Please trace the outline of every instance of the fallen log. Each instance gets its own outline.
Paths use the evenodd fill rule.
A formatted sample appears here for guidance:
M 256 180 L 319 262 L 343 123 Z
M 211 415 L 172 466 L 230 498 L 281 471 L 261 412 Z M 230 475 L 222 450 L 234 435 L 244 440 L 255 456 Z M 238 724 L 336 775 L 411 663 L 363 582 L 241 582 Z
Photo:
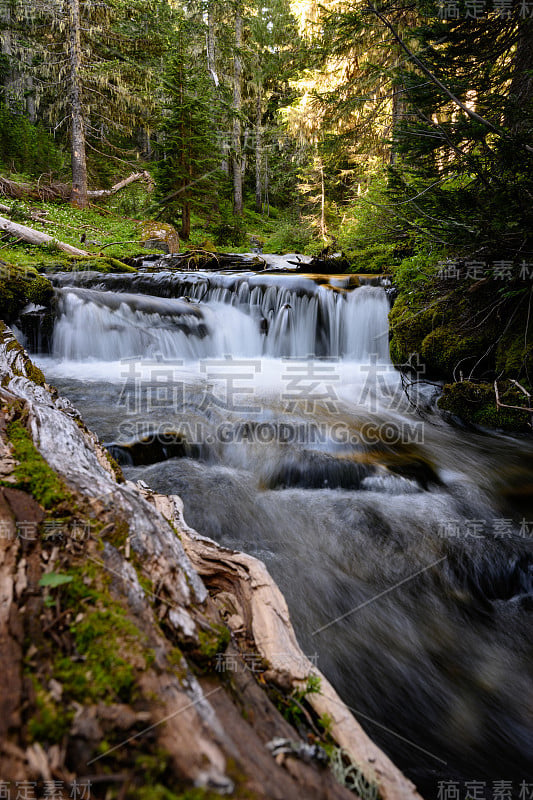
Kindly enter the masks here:
M 308 800 L 353 800 L 354 795 L 325 767 L 320 748 L 310 747 L 296 728 L 290 725 L 246 667 L 247 650 L 240 651 L 171 526 L 114 467 L 69 402 L 52 394 L 8 329 L 0 325 L 0 468 L 4 483 L 14 482 L 18 459 L 8 435 L 8 426 L 17 423 L 58 476 L 63 506 L 79 528 L 62 531 L 61 540 L 36 534 L 26 542 L 16 524 L 22 519 L 39 525 L 45 514 L 30 492 L 0 486 L 0 595 L 0 658 L 4 677 L 9 680 L 10 692 L 0 693 L 0 769 L 3 782 L 54 779 L 79 786 L 90 779 L 96 786 L 121 779 L 135 797 L 153 788 L 153 772 L 138 768 L 139 753 L 157 765 L 165 758 L 157 777 L 168 790 L 196 788 L 200 794 L 255 797 L 259 800 L 302 797 Z M 106 681 L 92 679 L 87 663 L 75 667 L 81 677 L 75 684 L 56 668 L 58 654 L 69 659 L 75 651 L 74 618 L 91 626 L 102 617 L 105 608 L 105 636 L 98 637 L 83 656 L 96 664 L 104 637 L 129 681 L 118 696 L 115 689 L 114 662 L 105 668 Z M 35 679 L 55 717 L 66 721 L 61 746 L 49 743 L 48 727 L 28 738 L 24 719 L 41 718 L 35 692 L 30 695 L 22 678 L 29 659 Z M 50 606 L 45 601 L 54 572 L 80 586 L 80 602 Z M 240 670 L 227 677 L 215 670 L 215 651 L 239 662 Z M 120 626 L 106 625 L 110 607 L 119 615 Z
M 246 554 L 230 550 L 199 534 L 186 524 L 183 513 L 183 502 L 179 496 L 164 496 L 151 491 L 140 483 L 137 488 L 162 516 L 169 520 L 178 532 L 185 551 L 197 573 L 202 577 L 215 601 L 220 593 L 222 606 L 228 603 L 229 595 L 236 612 L 226 621 L 234 635 L 243 634 L 247 642 L 253 642 L 259 654 L 270 666 L 269 674 L 281 685 L 288 680 L 294 688 L 302 688 L 311 676 L 320 677 L 320 691 L 308 695 L 306 699 L 319 718 L 327 715 L 331 721 L 331 735 L 370 785 L 377 786 L 382 800 L 422 800 L 416 788 L 368 736 L 333 687 L 304 654 L 298 643 L 292 626 L 286 601 L 262 562 Z
M 107 190 L 97 190 L 89 191 L 88 194 L 89 199 L 96 199 L 102 197 L 106 197 L 114 195 L 122 189 L 134 182 L 140 180 L 145 180 L 151 184 L 153 183 L 151 175 L 146 171 L 138 173 L 134 173 L 119 182 L 109 189 Z
M 58 248 L 71 255 L 84 256 L 90 255 L 87 251 L 81 250 L 66 243 L 58 241 L 48 234 L 42 233 L 34 229 L 11 221 L 0 216 L 0 229 L 31 244 L 39 245 L 48 244 L 55 244 Z
M 30 198 L 44 202 L 62 201 L 69 202 L 71 197 L 72 187 L 68 184 L 58 182 L 40 183 L 34 184 L 17 182 L 0 175 L 0 194 L 14 199 Z M 151 184 L 153 183 L 151 176 L 147 171 L 134 173 L 126 178 L 121 180 L 109 189 L 88 191 L 88 199 L 93 200 L 108 197 L 113 195 L 132 183 L 139 180 L 144 180 Z

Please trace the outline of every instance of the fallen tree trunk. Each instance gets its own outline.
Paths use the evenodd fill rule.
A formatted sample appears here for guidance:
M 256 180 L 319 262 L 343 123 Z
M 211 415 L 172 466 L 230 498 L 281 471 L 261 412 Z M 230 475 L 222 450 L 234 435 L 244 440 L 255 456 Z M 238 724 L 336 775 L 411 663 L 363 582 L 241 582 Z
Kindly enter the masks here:
M 11 221 L 0 216 L 0 229 L 29 243 L 37 245 L 50 244 L 54 243 L 58 248 L 71 255 L 86 256 L 90 255 L 87 251 L 81 250 L 70 245 L 59 241 L 47 234 L 39 232 L 34 229 Z
M 69 202 L 72 191 L 71 185 L 58 182 L 51 182 L 47 184 L 36 184 L 22 183 L 0 176 L 0 194 L 15 199 L 29 198 L 45 202 L 58 201 Z M 151 184 L 153 180 L 147 171 L 133 173 L 110 188 L 105 190 L 92 190 L 88 192 L 88 199 L 93 200 L 112 196 L 135 181 L 144 180 Z
M 331 735 L 356 767 L 368 784 L 377 786 L 382 800 L 421 800 L 414 786 L 365 732 L 332 686 L 304 654 L 297 641 L 284 597 L 262 562 L 251 556 L 222 547 L 212 540 L 197 533 L 186 524 L 183 514 L 183 501 L 177 496 L 163 496 L 139 486 L 139 490 L 178 531 L 185 551 L 195 569 L 205 582 L 214 601 L 220 593 L 220 607 L 227 607 L 229 595 L 236 612 L 226 620 L 237 642 L 241 636 L 245 642 L 253 642 L 259 654 L 269 665 L 268 675 L 282 686 L 288 681 L 294 689 L 304 687 L 311 676 L 320 677 L 320 692 L 308 694 L 306 699 L 319 718 L 327 716 L 331 721 Z
M 8 328 L 0 325 L 0 463 L 4 485 L 0 490 L 0 591 L 0 662 L 13 690 L 0 699 L 0 767 L 3 781 L 56 779 L 70 782 L 89 778 L 96 785 L 112 781 L 115 774 L 134 797 L 154 779 L 135 766 L 140 752 L 158 764 L 164 754 L 164 787 L 180 791 L 190 788 L 267 800 L 305 796 L 306 800 L 353 800 L 354 794 L 338 782 L 303 734 L 288 723 L 263 689 L 267 682 L 276 684 L 290 702 L 293 688 L 320 674 L 299 650 L 285 601 L 263 564 L 252 557 L 225 549 L 195 533 L 184 523 L 180 498 L 159 496 L 122 482 L 123 478 L 69 402 L 52 394 Z M 316 715 L 330 714 L 335 740 L 373 787 L 378 786 L 383 800 L 421 800 L 415 789 L 367 737 L 324 677 L 319 694 L 307 696 Z M 16 487 L 16 463 L 27 458 L 14 445 L 16 430 L 45 460 L 46 475 L 56 474 L 54 501 L 65 511 L 68 528 L 55 540 L 53 533 L 17 534 L 17 523 L 35 520 L 35 531 L 46 514 L 30 492 Z M 109 699 L 109 688 L 115 691 L 115 660 L 97 684 L 87 671 L 105 646 L 115 648 L 118 667 L 128 666 L 129 683 L 121 683 L 120 703 Z M 52 719 L 66 720 L 61 746 L 51 743 L 43 723 L 33 739 L 27 737 L 27 719 L 41 719 L 33 685 L 37 686 Z M 75 619 L 96 633 L 105 624 L 105 637 L 96 635 L 78 667 L 71 654 L 77 653 Z M 73 595 L 55 595 L 55 603 L 45 604 L 57 575 L 77 589 Z M 269 665 L 259 677 L 246 664 L 250 643 Z M 235 599 L 236 613 L 225 623 L 221 610 L 224 595 Z M 57 668 L 57 654 L 74 666 L 76 681 Z M 218 656 L 238 665 L 228 677 L 218 667 Z M 102 619 L 102 608 L 124 621 L 115 628 Z M 31 661 L 35 684 L 22 681 L 23 665 Z
M 138 173 L 134 173 L 116 184 L 108 190 L 96 190 L 87 192 L 90 199 L 95 199 L 114 195 L 122 189 L 134 182 L 140 180 L 146 180 L 149 184 L 153 183 L 150 174 L 146 171 Z

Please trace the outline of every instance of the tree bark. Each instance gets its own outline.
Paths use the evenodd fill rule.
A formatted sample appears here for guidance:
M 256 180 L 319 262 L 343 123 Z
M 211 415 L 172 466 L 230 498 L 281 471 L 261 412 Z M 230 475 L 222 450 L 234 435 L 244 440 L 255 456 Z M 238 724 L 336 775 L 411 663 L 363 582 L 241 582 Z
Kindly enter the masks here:
M 527 107 L 533 96 L 533 20 L 520 20 L 518 39 L 514 56 L 514 72 L 509 92 L 513 105 L 512 114 L 508 122 L 511 129 L 514 133 L 526 132 L 529 124 L 527 115 L 523 113 L 523 109 Z
M 209 0 L 207 10 L 207 60 L 208 70 L 217 88 L 219 84 L 219 79 L 216 70 L 215 41 L 216 43 L 215 31 L 214 8 L 214 0 Z
M 189 201 L 184 201 L 182 207 L 182 225 L 180 235 L 184 240 L 188 240 L 190 236 L 191 226 L 191 216 L 190 205 Z
M 404 88 L 401 84 L 393 83 L 392 88 L 393 93 L 392 102 L 391 138 L 390 163 L 393 167 L 397 163 L 398 157 L 398 127 L 404 118 L 405 112 L 405 92 Z
M 256 212 L 262 213 L 262 176 L 261 172 L 262 162 L 262 94 L 261 87 L 257 86 L 256 109 L 256 128 L 255 132 L 256 136 L 255 146 L 256 164 Z
M 76 248 L 68 244 L 56 240 L 47 234 L 42 233 L 31 228 L 20 224 L 15 223 L 10 220 L 0 217 L 0 229 L 6 232 L 32 244 L 38 245 L 55 243 L 60 249 L 72 255 L 85 256 L 89 256 L 88 252 Z
M 323 164 L 321 158 L 319 162 L 320 167 L 321 189 L 321 219 L 320 223 L 321 229 L 321 233 L 322 237 L 325 242 L 327 241 L 327 234 L 325 214 L 325 181 Z
M 81 66 L 81 38 L 80 5 L 79 0 L 70 0 L 70 90 L 72 183 L 71 204 L 79 208 L 88 208 L 86 151 L 85 144 L 85 127 L 82 108 L 80 70 Z
M 233 173 L 234 195 L 234 213 L 240 217 L 243 213 L 242 162 L 241 135 L 241 121 L 240 116 L 242 104 L 242 66 L 241 57 L 243 22 L 241 10 L 236 11 L 235 26 L 234 83 L 233 108 L 234 119 L 233 120 Z

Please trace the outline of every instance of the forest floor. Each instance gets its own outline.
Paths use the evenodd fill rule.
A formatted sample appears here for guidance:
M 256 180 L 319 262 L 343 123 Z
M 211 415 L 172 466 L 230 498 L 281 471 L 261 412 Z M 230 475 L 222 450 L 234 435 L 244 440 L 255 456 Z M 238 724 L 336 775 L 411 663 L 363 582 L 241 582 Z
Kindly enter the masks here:
M 161 251 L 145 246 L 150 227 L 179 228 L 179 221 L 160 214 L 148 187 L 138 184 L 132 184 L 118 194 L 97 203 L 92 203 L 88 210 L 79 210 L 64 202 L 42 202 L 4 198 L 2 204 L 11 208 L 9 217 L 12 221 L 29 226 L 62 242 L 87 251 L 92 255 L 121 260 Z M 242 219 L 235 216 L 222 202 L 192 213 L 190 238 L 180 242 L 180 251 L 200 249 L 211 251 L 248 252 L 258 247 L 265 253 L 299 252 L 313 254 L 324 245 L 313 238 L 313 232 L 305 222 L 296 220 L 290 212 L 272 207 L 262 214 L 256 212 L 252 206 L 246 205 Z M 59 265 L 64 269 L 72 269 L 72 261 L 53 244 L 42 246 L 31 245 L 5 233 L 0 240 L 0 260 L 19 267 L 33 267 L 42 271 L 56 271 Z

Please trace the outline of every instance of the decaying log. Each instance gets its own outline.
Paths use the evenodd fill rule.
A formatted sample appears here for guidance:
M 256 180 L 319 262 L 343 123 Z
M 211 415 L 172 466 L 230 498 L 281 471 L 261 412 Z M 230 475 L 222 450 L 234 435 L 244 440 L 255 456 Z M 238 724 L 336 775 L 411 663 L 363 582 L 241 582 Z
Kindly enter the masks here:
M 69 203 L 72 191 L 72 187 L 68 184 L 56 182 L 30 184 L 17 182 L 0 175 L 0 194 L 15 199 L 29 198 L 45 202 L 61 201 Z M 135 181 L 144 180 L 151 185 L 153 181 L 148 171 L 134 173 L 123 179 L 107 190 L 92 190 L 88 192 L 89 199 L 94 200 L 111 196 Z
M 120 181 L 108 190 L 97 190 L 89 191 L 88 194 L 89 199 L 98 199 L 98 198 L 111 196 L 117 193 L 122 189 L 134 182 L 141 180 L 144 180 L 151 185 L 153 182 L 151 175 L 146 171 L 135 173 Z
M 50 244 L 54 244 L 60 249 L 68 254 L 80 256 L 89 256 L 88 252 L 77 248 L 57 240 L 47 234 L 37 231 L 34 229 L 11 221 L 3 217 L 0 217 L 0 229 L 29 243 L 37 245 Z
M 251 556 L 222 547 L 212 540 L 200 535 L 186 524 L 183 514 L 183 503 L 178 496 L 165 496 L 144 490 L 145 495 L 162 515 L 169 519 L 179 532 L 185 550 L 196 570 L 206 583 L 212 595 L 221 592 L 231 594 L 239 613 L 227 621 L 230 629 L 234 618 L 239 626 L 243 620 L 248 635 L 281 684 L 289 680 L 295 688 L 303 688 L 312 675 L 320 677 L 320 692 L 310 694 L 305 698 L 320 718 L 326 715 L 332 720 L 331 735 L 359 768 L 368 782 L 377 783 L 382 800 L 414 800 L 419 797 L 414 786 L 366 734 L 332 686 L 306 657 L 300 648 L 293 629 L 285 599 L 262 562 Z

